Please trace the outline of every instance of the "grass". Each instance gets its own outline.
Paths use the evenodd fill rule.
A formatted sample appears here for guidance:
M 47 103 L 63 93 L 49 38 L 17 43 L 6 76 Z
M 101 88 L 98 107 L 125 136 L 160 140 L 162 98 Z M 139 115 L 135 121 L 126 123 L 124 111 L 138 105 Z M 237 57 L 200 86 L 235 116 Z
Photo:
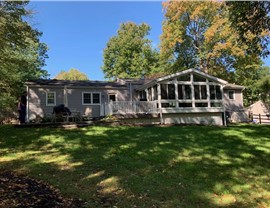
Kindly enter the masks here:
M 195 126 L 153 127 L 90 127 L 78 129 L 42 128 L 15 128 L 11 126 L 0 126 L 0 169 L 6 169 L 27 174 L 35 178 L 41 179 L 60 189 L 63 194 L 70 197 L 80 198 L 86 201 L 88 207 L 199 207 L 270 207 L 270 126 L 256 125 L 238 125 L 226 128 L 220 127 Z

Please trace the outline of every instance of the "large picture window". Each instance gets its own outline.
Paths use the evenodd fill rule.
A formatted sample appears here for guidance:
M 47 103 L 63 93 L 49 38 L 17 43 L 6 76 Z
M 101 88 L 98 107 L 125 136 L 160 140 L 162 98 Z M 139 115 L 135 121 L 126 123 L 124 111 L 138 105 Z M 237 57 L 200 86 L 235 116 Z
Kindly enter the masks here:
M 56 104 L 56 92 L 47 92 L 46 97 L 46 105 L 49 106 L 55 106 Z
M 83 92 L 82 95 L 82 104 L 85 105 L 96 104 L 100 104 L 100 93 L 93 93 L 87 92 Z

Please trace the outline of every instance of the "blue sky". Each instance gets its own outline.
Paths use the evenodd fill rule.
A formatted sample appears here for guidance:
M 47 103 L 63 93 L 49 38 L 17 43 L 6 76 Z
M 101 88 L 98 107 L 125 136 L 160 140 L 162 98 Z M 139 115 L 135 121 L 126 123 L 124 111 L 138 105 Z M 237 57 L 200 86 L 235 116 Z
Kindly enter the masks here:
M 44 67 L 53 78 L 62 70 L 68 70 L 71 68 L 76 68 L 85 73 L 92 80 L 104 80 L 104 75 L 101 69 L 102 63 L 102 52 L 110 38 L 116 34 L 121 23 L 129 21 L 132 21 L 138 24 L 143 23 L 148 23 L 151 27 L 149 38 L 156 48 L 159 43 L 159 36 L 161 36 L 163 15 L 161 2 L 30 2 L 29 7 L 35 11 L 35 15 L 31 20 L 31 24 L 44 33 L 40 41 L 47 43 L 49 49 L 48 53 L 49 57 L 46 61 L 47 66 Z
M 43 32 L 41 41 L 46 43 L 49 48 L 48 53 L 49 57 L 46 61 L 46 65 L 44 68 L 51 75 L 50 78 L 54 78 L 62 69 L 66 71 L 71 68 L 75 68 L 85 73 L 92 80 L 104 80 L 104 75 L 101 69 L 102 63 L 102 52 L 110 38 L 116 34 L 120 24 L 129 21 L 139 24 L 144 22 L 151 26 L 150 34 L 148 38 L 153 41 L 153 46 L 157 47 L 159 43 L 159 38 L 162 31 L 162 23 L 163 19 L 162 6 L 160 1 L 139 1 L 135 2 L 127 1 L 120 1 L 116 2 L 110 1 L 83 1 L 79 2 L 71 1 L 51 1 L 47 2 L 37 1 L 31 1 L 28 8 L 35 10 L 35 14 L 30 21 L 33 26 Z M 268 66 L 270 65 L 270 58 L 267 58 L 265 61 Z

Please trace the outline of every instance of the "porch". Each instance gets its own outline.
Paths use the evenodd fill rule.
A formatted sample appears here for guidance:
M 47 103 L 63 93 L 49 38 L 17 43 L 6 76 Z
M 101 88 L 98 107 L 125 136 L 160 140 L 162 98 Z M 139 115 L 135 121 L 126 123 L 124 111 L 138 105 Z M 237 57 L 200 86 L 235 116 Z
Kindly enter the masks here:
M 160 113 L 164 114 L 177 113 L 213 113 L 224 112 L 224 107 L 188 107 L 190 106 L 185 107 L 181 107 L 180 108 L 181 104 L 177 105 L 175 101 L 167 102 L 169 101 L 161 102 L 161 108 L 159 108 L 159 104 L 158 101 L 115 101 L 113 102 L 105 103 L 105 115 L 128 114 L 155 114 Z

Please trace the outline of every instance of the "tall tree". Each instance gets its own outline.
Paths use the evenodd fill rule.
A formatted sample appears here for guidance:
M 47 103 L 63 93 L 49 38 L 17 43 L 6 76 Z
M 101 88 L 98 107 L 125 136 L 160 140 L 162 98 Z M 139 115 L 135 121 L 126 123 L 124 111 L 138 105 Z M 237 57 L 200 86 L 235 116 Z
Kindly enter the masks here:
M 113 36 L 108 42 L 103 52 L 103 64 L 102 68 L 105 74 L 106 78 L 129 78 L 142 77 L 152 73 L 158 66 L 159 55 L 157 51 L 153 50 L 151 46 L 151 41 L 146 37 L 149 33 L 150 29 L 150 25 L 144 24 L 137 25 L 132 22 L 121 23 L 119 30 L 117 31 L 117 35 Z
M 260 60 L 258 55 L 252 54 L 247 57 L 246 50 L 247 46 L 239 43 L 239 34 L 230 27 L 230 22 L 228 16 L 228 10 L 226 6 L 223 2 L 213 1 L 199 1 L 194 2 L 182 1 L 169 1 L 162 4 L 165 10 L 165 19 L 163 23 L 163 33 L 161 37 L 161 51 L 162 57 L 172 63 L 172 71 L 176 71 L 192 67 L 200 68 L 202 70 L 211 74 L 227 79 L 233 76 L 232 72 L 236 70 L 236 67 L 240 62 L 244 67 L 250 64 L 244 61 L 248 60 L 253 63 L 260 64 Z
M 29 1 L 0 1 L 0 78 L 1 76 L 0 85 L 0 90 L 1 94 L 0 99 L 0 120 L 2 115 L 12 110 L 16 99 L 24 89 L 23 88 L 24 82 L 28 79 L 33 79 L 47 76 L 47 71 L 42 70 L 42 66 L 44 66 L 45 62 L 47 47 L 44 43 L 41 43 L 39 39 L 42 33 L 32 27 L 26 20 L 27 18 L 31 16 L 31 12 L 25 8 Z
M 239 35 L 240 41 L 249 46 L 246 52 L 250 54 L 254 53 L 258 53 L 264 57 L 268 56 L 270 52 L 268 48 L 268 44 L 270 40 L 270 1 L 239 1 L 241 2 L 233 1 L 227 1 L 226 4 L 229 9 L 229 17 L 233 28 L 239 32 L 240 36 Z
M 86 74 L 85 74 L 81 72 L 77 69 L 72 68 L 72 69 L 68 70 L 70 71 L 64 72 L 66 71 L 62 71 L 53 79 L 66 80 L 89 80 Z
M 257 94 L 262 101 L 264 101 L 264 102 L 270 111 L 270 67 L 264 67 L 264 69 L 262 71 L 260 78 L 257 82 L 255 86 L 258 88 L 259 93 Z

